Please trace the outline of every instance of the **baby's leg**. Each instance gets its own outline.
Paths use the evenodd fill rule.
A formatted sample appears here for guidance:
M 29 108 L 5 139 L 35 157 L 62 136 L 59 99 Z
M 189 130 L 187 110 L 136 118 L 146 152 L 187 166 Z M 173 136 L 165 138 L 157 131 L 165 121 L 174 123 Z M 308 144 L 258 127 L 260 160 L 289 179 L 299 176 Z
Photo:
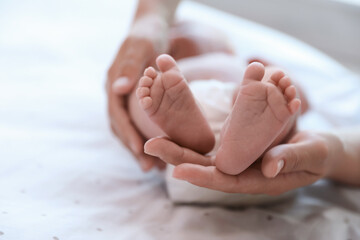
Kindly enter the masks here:
M 207 153 L 213 148 L 215 141 L 214 136 L 210 127 L 198 106 L 190 90 L 186 81 L 177 66 L 175 60 L 168 55 L 162 55 L 157 58 L 157 65 L 160 70 L 158 74 L 152 66 L 146 70 L 144 76 L 140 79 L 139 86 L 136 92 L 139 100 L 140 107 L 145 111 L 147 118 L 153 122 L 175 142 L 182 146 L 189 148 L 201 153 Z M 142 126 L 149 124 L 147 120 L 142 123 L 140 119 L 138 123 L 144 132 L 148 137 L 156 137 L 150 135 L 147 129 Z
M 236 56 L 233 48 L 223 32 L 220 30 L 208 25 L 192 21 L 181 21 L 174 24 L 174 25 L 170 30 L 170 49 L 169 54 L 176 60 L 179 67 L 186 80 L 190 82 L 194 80 L 200 80 L 215 79 L 226 82 L 231 81 L 239 81 L 239 76 L 242 76 L 241 62 Z
M 170 37 L 170 50 L 169 54 L 176 60 L 210 53 L 219 52 L 225 53 L 230 55 L 234 54 L 234 50 L 229 41 L 225 36 L 225 33 L 220 30 L 208 25 L 193 21 L 180 21 L 175 23 L 173 27 L 170 30 L 169 39 Z
M 231 113 L 224 124 L 221 141 L 221 145 L 217 153 L 215 161 L 217 168 L 225 173 L 236 175 L 243 171 L 259 158 L 268 147 L 276 141 L 279 141 L 278 137 L 281 135 L 286 135 L 295 124 L 296 114 L 300 107 L 300 100 L 296 98 L 296 89 L 291 83 L 290 79 L 281 71 L 277 71 L 273 73 L 267 78 L 263 79 L 265 74 L 265 69 L 263 65 L 259 63 L 252 63 L 247 68 Z
M 178 61 L 177 62 L 180 69 L 185 78 L 190 82 L 194 80 L 200 80 L 215 79 L 224 82 L 233 82 L 240 83 L 242 79 L 243 71 L 243 67 L 241 67 L 243 64 L 239 58 L 235 56 L 223 53 L 209 53 L 207 54 L 185 58 Z

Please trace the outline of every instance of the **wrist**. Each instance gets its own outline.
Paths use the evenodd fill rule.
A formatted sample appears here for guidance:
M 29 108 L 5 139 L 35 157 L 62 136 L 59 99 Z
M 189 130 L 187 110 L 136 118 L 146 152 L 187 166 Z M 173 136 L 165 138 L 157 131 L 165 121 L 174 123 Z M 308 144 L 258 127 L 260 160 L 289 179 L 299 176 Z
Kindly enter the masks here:
M 332 166 L 331 170 L 332 170 L 328 176 L 330 179 L 344 183 L 355 185 L 360 185 L 360 167 L 359 148 L 357 136 L 357 132 L 352 129 L 350 133 L 349 130 L 339 130 L 332 135 L 331 155 L 330 161 Z
M 168 35 L 169 25 L 165 18 L 154 14 L 148 14 L 136 19 L 133 24 L 129 33 L 129 37 L 133 37 L 138 39 L 142 39 L 149 42 L 151 44 L 156 55 L 166 52 L 168 45 Z
M 342 175 L 343 171 L 342 160 L 345 156 L 345 147 L 343 141 L 335 134 L 329 133 L 325 133 L 327 134 L 320 134 L 325 140 L 328 149 L 327 156 L 325 164 L 327 165 L 326 169 L 325 177 L 332 179 L 338 179 L 340 175 Z

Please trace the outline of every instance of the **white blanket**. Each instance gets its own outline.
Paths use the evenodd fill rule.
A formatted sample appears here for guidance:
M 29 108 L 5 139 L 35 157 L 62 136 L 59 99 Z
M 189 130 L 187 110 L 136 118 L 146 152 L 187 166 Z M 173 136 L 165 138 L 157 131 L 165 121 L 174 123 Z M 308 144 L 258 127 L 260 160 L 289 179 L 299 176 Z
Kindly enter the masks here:
M 212 206 L 173 205 L 167 195 L 162 174 L 155 171 L 145 175 L 140 171 L 131 155 L 109 131 L 104 86 L 105 72 L 121 40 L 125 36 L 135 2 L 129 1 L 39 1 L 24 1 L 0 1 L 0 239 L 12 240 L 135 239 L 327 239 L 360 239 L 360 190 L 323 181 L 303 189 L 290 201 L 265 207 L 230 209 Z M 336 125 L 359 123 L 359 85 L 355 76 L 335 62 L 313 49 L 281 34 L 246 21 L 191 3 L 184 3 L 180 8 L 180 16 L 208 22 L 233 33 L 238 52 L 245 57 L 253 54 L 264 55 L 289 69 L 300 79 L 309 79 L 303 84 L 317 111 L 315 116 L 324 116 Z M 335 84 L 323 85 L 322 79 L 327 79 Z

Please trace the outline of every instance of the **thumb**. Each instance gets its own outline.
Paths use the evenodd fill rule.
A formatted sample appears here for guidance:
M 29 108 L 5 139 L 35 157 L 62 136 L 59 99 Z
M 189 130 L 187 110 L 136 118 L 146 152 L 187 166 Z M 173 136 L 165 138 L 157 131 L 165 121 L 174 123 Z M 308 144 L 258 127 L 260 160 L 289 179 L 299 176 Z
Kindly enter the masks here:
M 129 93 L 134 86 L 136 82 L 135 81 L 131 81 L 128 77 L 120 77 L 113 82 L 111 87 L 113 92 L 118 95 L 123 95 Z
M 326 143 L 324 139 L 316 135 L 310 135 L 305 138 L 298 138 L 298 142 L 279 145 L 273 148 L 266 152 L 263 158 L 261 168 L 263 173 L 265 177 L 272 178 L 276 177 L 280 173 L 285 173 L 302 171 L 306 171 L 313 174 L 323 174 L 325 166 L 325 161 L 327 157 L 327 153 L 328 151 Z
M 145 66 L 148 65 L 147 60 L 142 61 L 129 59 L 127 61 L 123 62 L 119 68 L 119 76 L 112 84 L 112 90 L 115 94 L 120 95 L 125 95 L 130 93 L 132 89 L 136 86 L 140 78 L 144 73 Z
M 144 148 L 146 154 L 157 157 L 164 161 L 168 163 L 176 166 L 183 163 L 189 163 L 207 166 L 214 165 L 210 156 L 205 156 L 186 148 L 181 147 L 165 137 L 157 137 L 149 140 L 145 143 Z

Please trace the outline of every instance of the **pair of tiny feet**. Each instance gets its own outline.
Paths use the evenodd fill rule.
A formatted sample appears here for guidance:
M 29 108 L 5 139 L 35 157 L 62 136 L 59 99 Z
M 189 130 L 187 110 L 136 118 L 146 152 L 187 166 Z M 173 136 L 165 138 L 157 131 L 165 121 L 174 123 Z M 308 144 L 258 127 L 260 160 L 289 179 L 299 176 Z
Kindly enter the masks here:
M 288 131 L 290 124 L 294 125 L 297 111 L 300 107 L 300 101 L 296 96 L 296 90 L 291 81 L 282 71 L 275 71 L 268 79 L 264 79 L 265 67 L 260 63 L 255 62 L 250 64 L 246 69 L 243 79 L 240 84 L 232 110 L 224 124 L 221 136 L 221 142 L 215 158 L 215 164 L 218 169 L 226 174 L 237 175 L 246 169 L 264 153 L 284 131 Z M 171 140 L 182 146 L 204 154 L 212 150 L 215 142 L 215 137 L 209 125 L 195 99 L 186 81 L 173 58 L 166 54 L 158 56 L 156 63 L 160 72 L 151 67 L 147 68 L 139 82 L 139 86 L 136 92 L 140 106 L 150 118 L 154 122 L 166 133 Z

